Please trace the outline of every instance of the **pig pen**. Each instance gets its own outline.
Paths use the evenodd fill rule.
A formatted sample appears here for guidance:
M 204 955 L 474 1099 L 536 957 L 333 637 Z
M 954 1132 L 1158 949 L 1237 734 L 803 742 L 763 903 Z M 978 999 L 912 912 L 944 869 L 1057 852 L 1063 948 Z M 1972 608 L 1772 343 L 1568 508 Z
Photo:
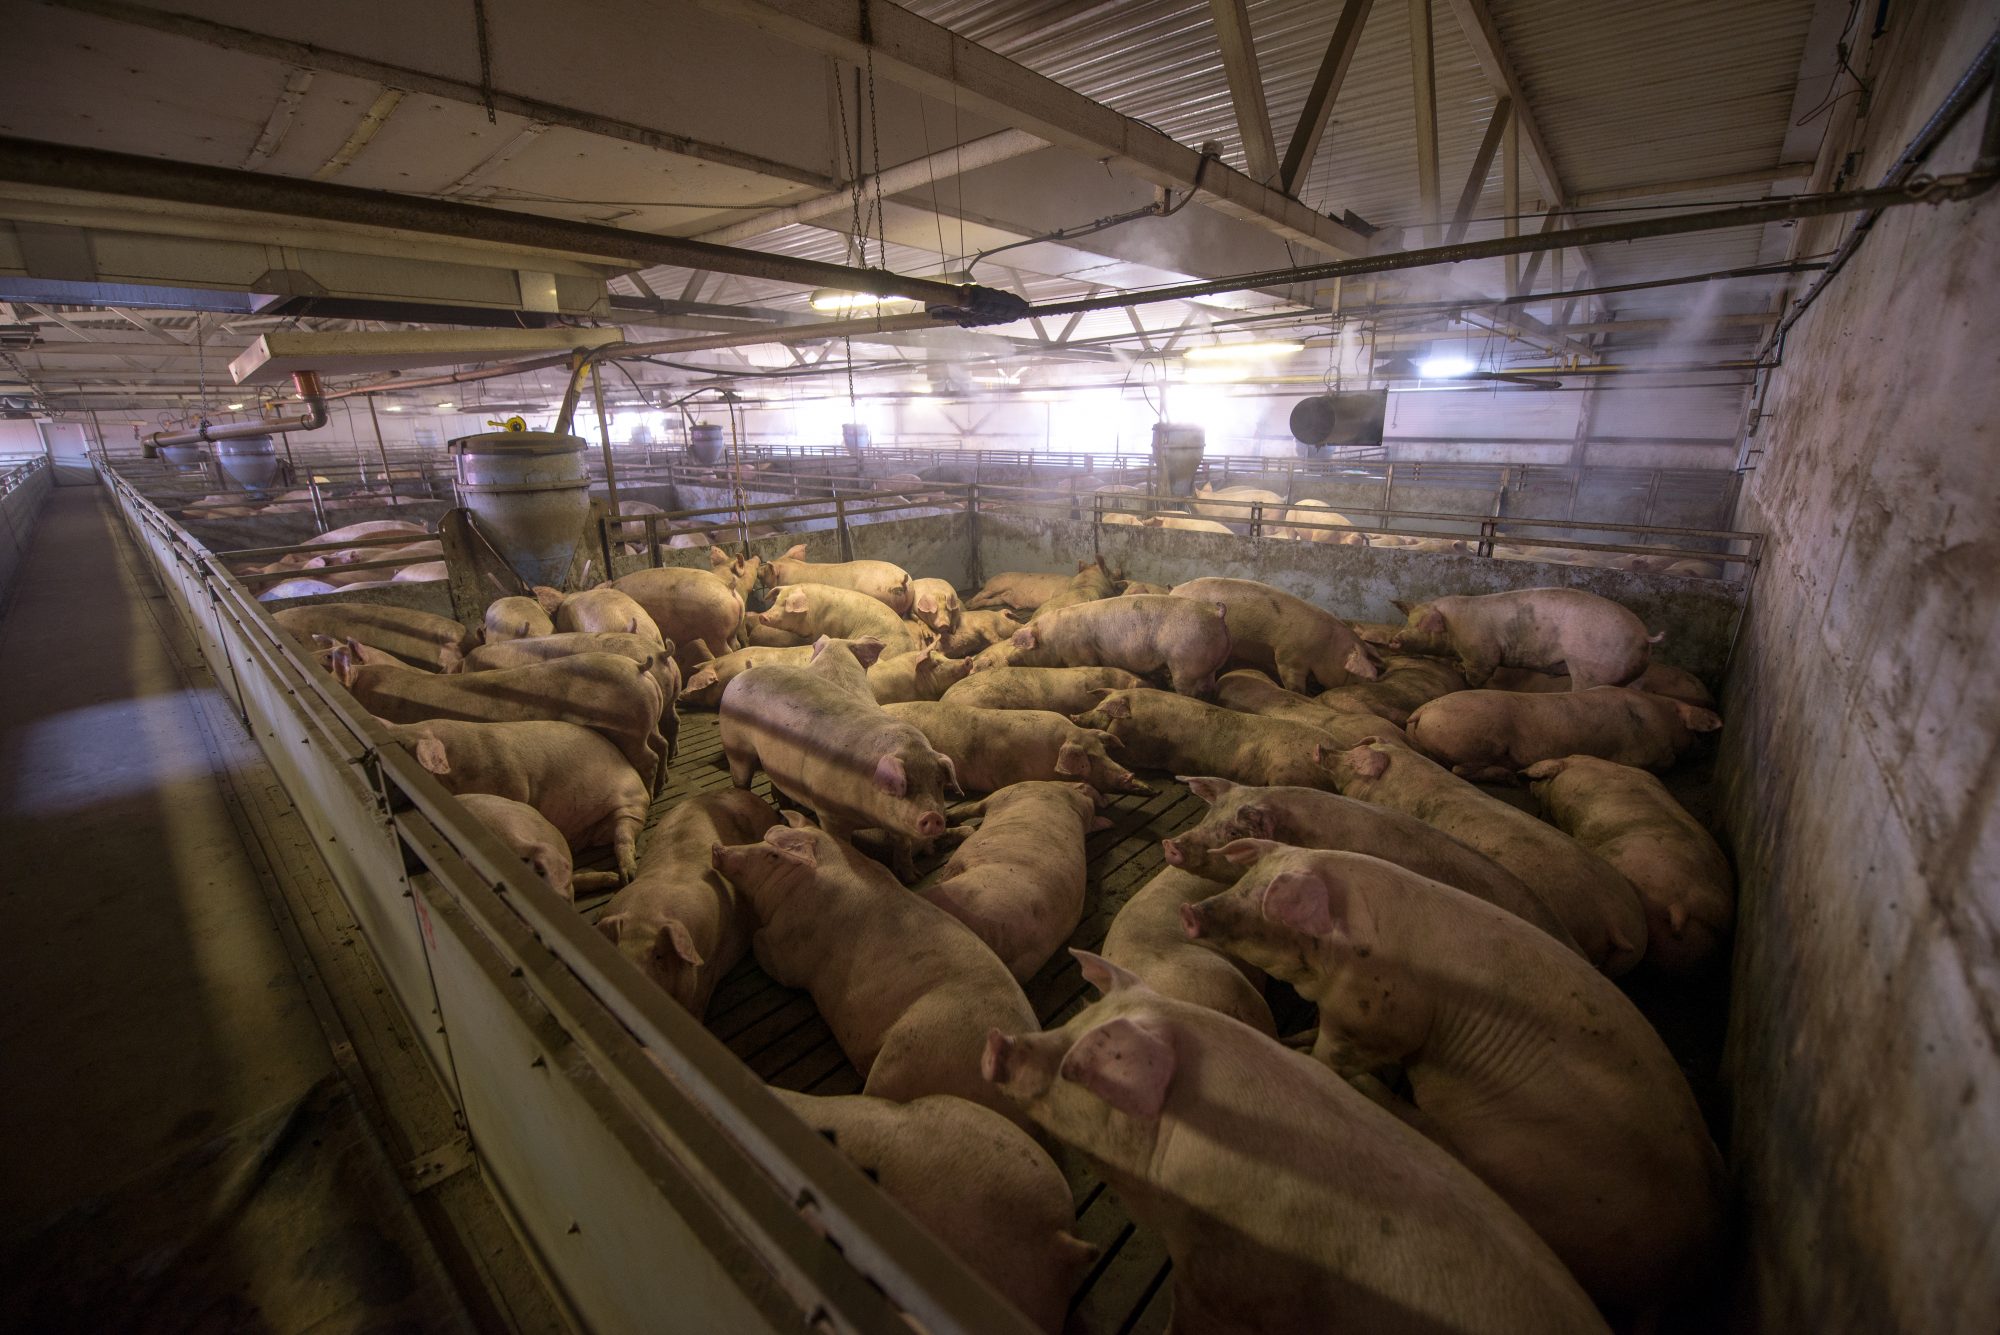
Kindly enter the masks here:
M 591 926 L 610 896 L 560 902 L 291 644 L 201 544 L 113 474 L 118 500 L 213 662 L 230 664 L 232 693 L 302 811 L 320 827 L 323 854 L 517 1230 L 586 1327 L 645 1330 L 670 1309 L 709 1329 L 792 1329 L 823 1307 L 855 1330 L 902 1331 L 905 1312 L 933 1330 L 1025 1330 L 994 1294 L 769 1096 L 766 1085 L 821 1094 L 855 1093 L 861 1084 L 806 995 L 774 984 L 749 960 L 724 979 L 699 1023 L 637 974 Z M 994 513 L 919 515 L 804 535 L 813 556 L 883 557 L 969 590 L 998 569 L 1061 569 L 1099 550 L 1130 577 L 1168 583 L 1205 573 L 1264 578 L 1361 619 L 1388 619 L 1388 597 L 1557 583 L 1593 588 L 1634 604 L 1673 648 L 1661 656 L 1718 683 L 1745 590 L 1738 584 L 1457 556 L 1314 547 L 1199 533 L 1120 530 Z M 1169 1313 L 1166 1253 L 1074 1155 L 1057 1152 L 1077 1207 L 1076 1233 L 1105 1250 L 1077 1294 L 1071 1328 L 1078 1335 L 1164 1329 Z M 1110 827 L 1089 837 L 1089 898 L 1072 945 L 1097 947 L 1120 906 L 1164 865 L 1159 841 L 1198 822 L 1206 806 L 1167 776 L 1148 774 L 1158 793 L 1114 799 Z M 1704 1097 L 1710 1093 L 1724 1005 L 1719 982 L 1700 991 L 1630 988 Z M 652 806 L 653 820 L 686 796 L 728 785 L 713 713 L 686 711 L 679 754 Z M 1093 996 L 1067 954 L 1052 959 L 1024 989 L 1044 1026 L 1061 1022 Z M 1671 776 L 1676 797 L 1706 819 L 1708 764 L 1704 759 Z M 1309 1012 L 1279 991 L 1273 1005 L 1285 1033 L 1307 1026 Z M 661 553 L 675 564 L 706 564 L 704 551 Z M 1525 790 L 1487 790 L 1526 806 Z

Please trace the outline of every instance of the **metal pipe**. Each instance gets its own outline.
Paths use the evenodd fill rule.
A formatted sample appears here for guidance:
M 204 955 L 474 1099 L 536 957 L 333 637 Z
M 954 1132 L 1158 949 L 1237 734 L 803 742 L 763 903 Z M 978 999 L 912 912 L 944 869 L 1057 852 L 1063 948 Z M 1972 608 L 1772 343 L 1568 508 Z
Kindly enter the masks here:
M 298 371 L 293 376 L 296 393 L 306 403 L 306 412 L 289 417 L 265 418 L 252 422 L 238 422 L 214 426 L 204 419 L 193 429 L 176 432 L 154 432 L 149 438 L 156 448 L 322 429 L 329 421 L 326 397 L 320 386 L 317 373 L 312 371 Z
M 249 211 L 601 258 L 643 267 L 668 265 L 876 295 L 905 297 L 939 310 L 941 319 L 983 324 L 1026 307 L 1015 295 L 970 284 L 957 285 L 870 268 L 860 268 L 532 214 L 314 181 L 0 136 L 0 182 Z
M 621 515 L 617 494 L 617 487 L 612 448 L 600 371 L 595 363 L 590 364 L 591 385 L 598 425 L 605 472 L 605 481 L 609 512 L 614 521 Z M 609 566 L 608 552 L 605 579 L 612 578 L 615 573 Z

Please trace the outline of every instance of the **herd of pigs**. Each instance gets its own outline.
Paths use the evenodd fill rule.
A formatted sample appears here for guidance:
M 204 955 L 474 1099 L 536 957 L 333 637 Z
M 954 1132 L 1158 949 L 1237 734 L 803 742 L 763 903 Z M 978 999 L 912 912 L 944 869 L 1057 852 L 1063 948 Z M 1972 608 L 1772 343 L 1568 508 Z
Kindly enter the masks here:
M 1547 588 L 1423 602 L 1400 627 L 1356 623 L 1257 581 L 1208 577 L 1165 589 L 1106 572 L 999 574 L 972 597 L 884 562 L 809 563 L 802 545 L 771 562 L 712 548 L 710 568 L 649 568 L 581 592 L 497 599 L 478 628 L 408 609 L 324 601 L 275 614 L 402 745 L 561 894 L 616 886 L 596 925 L 642 973 L 696 1015 L 746 953 L 777 983 L 805 990 L 864 1083 L 860 1096 L 779 1095 L 1041 1328 L 1056 1333 L 1097 1251 L 1071 1234 L 1075 1204 L 1050 1149 L 1078 1150 L 1171 1255 L 1175 1331 L 1596 1331 L 1649 1322 L 1700 1290 L 1718 1251 L 1726 1172 L 1680 1067 L 1614 978 L 1635 969 L 1686 976 L 1727 951 L 1735 897 L 1727 858 L 1657 778 L 1721 723 L 1697 679 L 1649 658 L 1656 636 L 1627 608 L 1584 592 Z M 1085 846 L 1112 794 L 1154 791 L 1134 770 L 1178 777 L 1209 809 L 1163 844 L 1166 866 L 1118 909 L 1098 953 L 1070 950 L 1102 997 L 1045 1033 L 1021 987 L 1072 940 L 1093 896 Z M 680 727 L 677 709 L 713 710 L 734 787 L 682 799 L 644 829 Z M 1318 1009 L 1304 1034 L 1279 1032 L 1273 979 Z M 1476 785 L 1526 782 L 1546 820 Z M 574 873 L 571 849 L 610 848 L 617 871 Z M 950 851 L 940 871 L 910 890 L 915 868 Z M 760 770 L 786 809 L 751 791 Z

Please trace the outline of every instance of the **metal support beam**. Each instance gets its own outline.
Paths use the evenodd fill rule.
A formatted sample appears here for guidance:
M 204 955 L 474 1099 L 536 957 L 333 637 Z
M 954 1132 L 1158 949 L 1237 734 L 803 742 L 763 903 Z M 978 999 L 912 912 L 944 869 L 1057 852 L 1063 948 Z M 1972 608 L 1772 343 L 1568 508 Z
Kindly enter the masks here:
M 1571 203 L 1580 207 L 1706 191 L 1769 186 L 1782 181 L 1803 181 L 1809 177 L 1813 167 L 1812 163 L 1783 163 L 1771 168 L 1670 181 L 1653 182 L 1630 186 L 1577 193 Z
M 1438 227 L 1441 210 L 1441 196 L 1434 51 L 1431 0 L 1409 0 L 1409 41 L 1412 66 L 1419 196 L 1425 246 L 1435 246 L 1439 243 Z
M 1269 184 L 1277 174 L 1278 162 L 1264 89 L 1245 0 L 1211 0 L 1218 42 L 1231 95 L 1248 175 L 1259 182 Z
M 1373 0 L 1346 0 L 1286 151 L 1280 171 L 1280 188 L 1288 195 L 1297 195 L 1309 171 L 1345 77 Z
M 1451 8 L 1461 32 L 1494 91 L 1511 99 L 1529 164 L 1549 205 L 1559 206 L 1569 202 L 1551 154 L 1512 65 L 1501 42 L 1487 0 L 1444 0 Z
M 368 144 L 393 113 L 405 95 L 403 90 L 388 86 L 364 112 L 348 139 L 311 176 L 314 181 L 325 181 L 345 170 Z
M 1518 236 L 1520 208 L 1520 178 L 1518 121 L 1510 115 L 1505 126 L 1503 150 L 1503 190 L 1502 211 L 1504 216 L 1503 235 L 1510 238 Z M 1505 256 L 1505 295 L 1511 299 L 1521 294 L 1520 258 L 1516 253 Z M 1508 102 L 1511 111 L 1511 98 Z
M 1490 175 L 1493 160 L 1511 124 L 1511 100 L 1503 96 L 1497 100 L 1461 194 L 1445 239 L 1446 244 L 1455 244 L 1462 240 Z
M 1162 133 L 885 0 L 693 0 L 700 8 L 736 19 L 798 45 L 856 63 L 871 61 L 876 74 L 974 113 L 990 117 L 1105 162 L 1112 169 L 1158 185 L 1199 189 L 1200 202 L 1217 212 L 1253 223 L 1328 256 L 1356 256 L 1370 252 L 1368 236 L 1224 165 L 1210 161 Z

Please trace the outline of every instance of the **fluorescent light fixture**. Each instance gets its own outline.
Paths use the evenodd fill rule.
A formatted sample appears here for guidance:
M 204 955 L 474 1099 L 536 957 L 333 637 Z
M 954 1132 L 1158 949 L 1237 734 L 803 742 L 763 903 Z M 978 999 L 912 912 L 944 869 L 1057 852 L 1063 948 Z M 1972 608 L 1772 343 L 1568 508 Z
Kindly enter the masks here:
M 442 411 L 450 411 L 455 408 L 455 404 L 451 402 L 441 402 L 436 405 L 437 410 Z
M 1289 355 L 1301 351 L 1304 345 L 1297 341 L 1256 341 L 1200 345 L 1188 348 L 1183 355 L 1189 361 L 1220 361 L 1271 358 Z
M 824 312 L 850 311 L 893 306 L 909 306 L 917 304 L 906 298 L 832 289 L 818 289 L 812 295 L 809 303 L 812 309 Z
M 384 411 L 393 412 L 399 412 L 404 411 L 403 405 L 392 404 L 384 405 Z
M 227 411 L 239 411 L 243 409 L 245 405 L 240 402 L 227 405 Z
M 1466 357 L 1448 354 L 1432 356 L 1417 363 L 1417 372 L 1422 379 L 1450 378 L 1468 375 L 1476 369 L 1475 363 Z

